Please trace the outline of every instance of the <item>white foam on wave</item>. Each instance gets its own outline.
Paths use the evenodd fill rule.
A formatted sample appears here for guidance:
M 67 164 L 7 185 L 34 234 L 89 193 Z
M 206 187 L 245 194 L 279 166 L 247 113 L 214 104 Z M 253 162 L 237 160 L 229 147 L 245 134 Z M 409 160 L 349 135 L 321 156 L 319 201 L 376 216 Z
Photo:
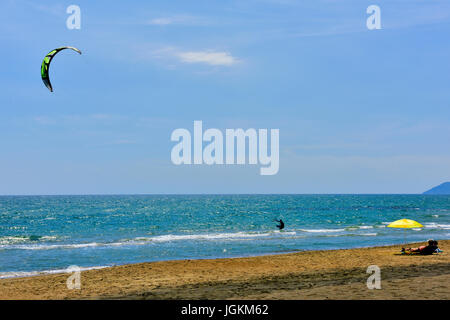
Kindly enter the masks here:
M 21 243 L 26 241 L 29 240 L 27 237 L 23 237 L 9 236 L 5 236 L 0 238 L 0 244 L 8 244 Z
M 175 241 L 192 240 L 242 240 L 259 238 L 295 236 L 297 232 L 293 231 L 289 232 L 271 231 L 272 232 L 248 233 L 241 232 L 233 233 L 201 234 L 175 235 L 170 234 L 168 235 L 155 236 L 151 237 L 139 237 L 132 239 L 128 239 L 112 242 L 101 243 L 95 242 L 87 243 L 65 244 L 24 244 L 0 245 L 0 249 L 36 250 L 67 249 L 76 249 L 103 246 L 101 247 L 135 245 L 143 245 L 151 243 L 159 243 Z
M 366 226 L 362 225 L 364 226 L 356 226 L 346 227 L 345 230 L 348 231 L 353 231 L 363 229 L 371 229 L 374 227 L 372 226 Z
M 39 250 L 60 249 L 82 248 L 89 247 L 94 247 L 99 246 L 104 244 L 94 242 L 92 243 L 70 244 L 57 244 L 53 245 L 41 244 L 19 245 L 0 245 L 0 249 L 6 249 Z
M 303 232 L 318 233 L 327 233 L 338 232 L 342 232 L 346 230 L 344 229 L 301 229 L 299 230 Z
M 2 236 L 4 237 L 0 237 L 0 245 L 19 244 L 17 243 L 33 242 L 52 241 L 57 239 L 57 237 L 55 236 L 34 236 L 36 237 L 30 236 Z
M 440 229 L 450 230 L 450 224 L 441 224 L 434 222 L 430 222 L 432 223 L 425 223 L 424 226 L 425 228 L 429 228 Z
M 147 245 L 153 243 L 161 243 L 181 241 L 241 241 L 257 239 L 296 238 L 294 237 L 304 238 L 306 233 L 329 236 L 373 236 L 377 233 L 362 233 L 358 234 L 346 233 L 360 229 L 364 230 L 374 228 L 371 226 L 360 226 L 358 227 L 327 229 L 299 229 L 292 231 L 285 231 L 249 232 L 221 233 L 191 234 L 179 235 L 173 234 L 154 236 L 142 237 L 138 237 L 131 239 L 124 239 L 116 241 L 106 242 L 74 243 L 42 243 L 42 241 L 36 241 L 39 243 L 30 243 L 10 242 L 7 244 L 0 244 L 0 250 L 4 249 L 15 250 L 43 250 L 66 249 L 78 249 L 100 247 L 109 247 L 132 246 Z M 55 237 L 41 237 L 40 239 L 54 240 Z
M 369 236 L 376 236 L 379 234 L 377 233 L 345 233 L 343 234 L 327 234 L 320 236 L 323 237 L 352 237 Z
M 230 240 L 237 239 L 254 238 L 269 237 L 275 235 L 283 236 L 292 235 L 296 235 L 296 232 L 289 232 L 271 231 L 273 232 L 251 233 L 240 232 L 232 233 L 203 234 L 179 235 L 165 235 L 150 237 L 139 237 L 134 240 L 140 240 L 158 242 L 163 242 L 185 240 Z

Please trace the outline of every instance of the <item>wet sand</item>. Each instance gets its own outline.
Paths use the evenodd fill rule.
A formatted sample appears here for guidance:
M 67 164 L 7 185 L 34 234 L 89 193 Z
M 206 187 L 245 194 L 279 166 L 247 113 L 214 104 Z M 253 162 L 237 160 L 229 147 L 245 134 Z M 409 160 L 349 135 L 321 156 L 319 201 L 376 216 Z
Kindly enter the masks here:
M 81 289 L 67 290 L 66 280 L 70 274 L 57 274 L 0 280 L 0 299 L 431 299 L 450 299 L 450 240 L 439 241 L 439 247 L 444 250 L 443 254 L 428 256 L 394 255 L 400 251 L 400 246 L 394 246 L 325 251 L 313 251 L 245 258 L 169 261 L 134 264 L 81 272 Z M 368 290 L 366 283 L 367 279 L 370 275 L 366 272 L 369 265 L 378 265 L 381 270 L 381 289 Z M 410 246 L 424 245 L 421 243 Z

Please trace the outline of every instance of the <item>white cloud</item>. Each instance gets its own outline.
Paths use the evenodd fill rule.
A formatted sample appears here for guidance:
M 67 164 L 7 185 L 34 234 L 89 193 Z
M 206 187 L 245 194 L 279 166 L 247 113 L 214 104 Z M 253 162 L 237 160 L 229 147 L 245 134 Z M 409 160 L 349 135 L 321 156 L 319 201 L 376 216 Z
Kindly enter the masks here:
M 176 47 L 168 46 L 156 48 L 150 45 L 140 44 L 135 46 L 136 50 L 132 50 L 136 54 L 136 58 L 143 60 L 158 60 L 164 63 L 167 68 L 174 69 L 181 63 L 188 64 L 202 64 L 215 67 L 222 66 L 232 66 L 241 62 L 241 60 L 231 55 L 231 53 L 223 51 L 217 51 L 209 49 L 198 51 L 187 51 Z
M 50 117 L 46 116 L 36 116 L 38 117 L 34 117 L 34 121 L 38 123 L 39 124 L 44 125 L 48 125 L 55 124 L 55 120 Z
M 156 18 L 149 21 L 149 24 L 154 25 L 168 25 L 174 23 L 174 19 L 170 18 Z
M 188 15 L 171 15 L 173 16 L 160 17 L 154 18 L 147 22 L 145 24 L 154 25 L 164 26 L 169 25 L 206 25 L 210 24 L 210 23 L 209 19 L 201 17 L 199 17 Z
M 192 51 L 188 52 L 180 52 L 176 55 L 181 59 L 182 62 L 189 63 L 204 63 L 217 66 L 219 65 L 230 66 L 238 62 L 237 59 L 227 52 L 200 51 Z

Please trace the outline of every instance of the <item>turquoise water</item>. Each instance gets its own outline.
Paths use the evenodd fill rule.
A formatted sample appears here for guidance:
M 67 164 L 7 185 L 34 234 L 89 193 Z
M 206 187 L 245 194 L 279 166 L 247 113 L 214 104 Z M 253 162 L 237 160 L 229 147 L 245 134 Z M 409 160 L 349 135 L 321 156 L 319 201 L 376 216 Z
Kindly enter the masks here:
M 0 196 L 0 277 L 30 275 L 37 271 L 56 272 L 73 265 L 87 268 L 159 260 L 232 257 L 279 253 L 303 250 L 337 249 L 403 243 L 405 234 L 407 241 L 423 241 L 429 238 L 448 239 L 450 235 L 450 196 L 397 195 L 143 195 L 129 196 Z M 405 231 L 385 227 L 389 222 L 406 217 L 421 222 L 424 228 Z M 276 229 L 274 219 L 280 217 L 286 222 L 286 229 L 280 232 Z

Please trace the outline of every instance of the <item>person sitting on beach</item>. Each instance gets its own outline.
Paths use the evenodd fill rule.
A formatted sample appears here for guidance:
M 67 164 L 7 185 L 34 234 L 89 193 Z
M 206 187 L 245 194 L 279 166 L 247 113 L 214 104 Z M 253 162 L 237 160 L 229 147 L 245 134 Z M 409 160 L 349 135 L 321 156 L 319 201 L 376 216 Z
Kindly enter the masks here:
M 402 252 L 413 254 L 415 253 L 423 255 L 430 255 L 434 253 L 438 249 L 438 242 L 434 240 L 430 239 L 429 241 L 428 239 L 428 245 L 426 246 L 421 246 L 417 248 L 406 248 L 408 249 L 402 248 Z
M 284 221 L 283 223 L 282 219 L 278 220 L 275 220 L 275 221 L 280 223 L 277 225 L 275 226 L 281 230 L 284 228 Z

